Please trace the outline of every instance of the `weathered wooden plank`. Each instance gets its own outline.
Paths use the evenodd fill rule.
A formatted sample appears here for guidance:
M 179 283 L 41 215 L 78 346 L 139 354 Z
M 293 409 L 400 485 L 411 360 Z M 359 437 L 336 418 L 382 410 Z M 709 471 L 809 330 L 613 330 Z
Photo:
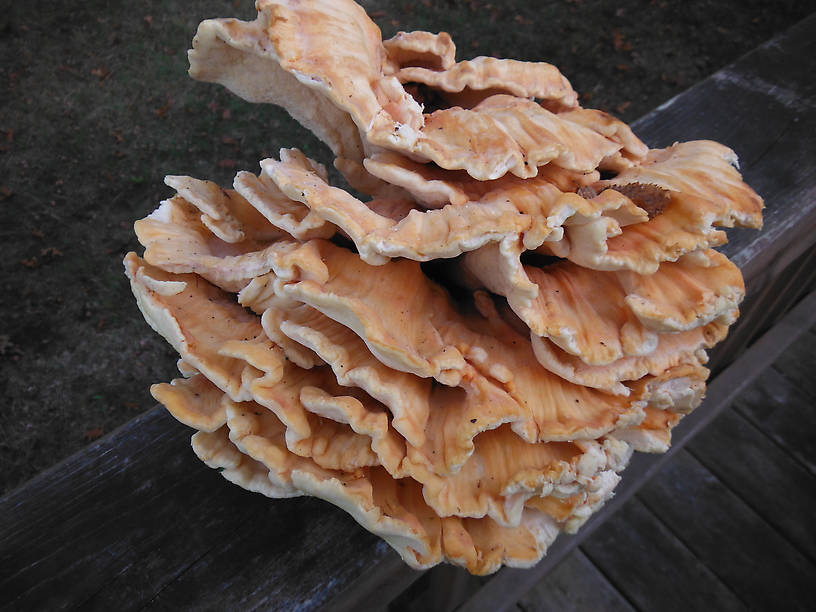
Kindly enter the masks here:
M 696 436 L 687 447 L 690 453 L 755 511 L 787 538 L 795 547 L 806 554 L 812 560 L 816 560 L 816 533 L 812 523 L 816 510 L 816 478 L 767 437 L 773 430 L 759 430 L 731 407 Z
M 350 570 L 353 577 L 357 578 L 360 560 L 355 553 L 358 543 L 361 550 L 379 549 L 380 557 L 391 552 L 387 546 L 360 540 L 358 530 L 349 516 L 314 499 L 303 498 L 278 504 L 267 503 L 265 511 L 247 521 L 237 522 L 233 538 L 210 550 L 151 599 L 148 609 L 216 608 L 233 610 L 319 610 L 339 589 L 334 580 L 343 580 Z M 331 527 L 329 536 L 324 532 Z
M 212 530 L 223 515 L 222 500 L 236 495 L 232 492 L 215 495 L 211 524 L 192 507 L 164 517 L 160 524 L 154 524 L 142 513 L 161 497 L 177 491 L 194 496 L 198 487 L 209 487 L 216 483 L 210 478 L 197 483 L 183 477 L 183 473 L 195 470 L 195 459 L 182 447 L 175 454 L 166 451 L 187 437 L 185 429 L 159 410 L 141 417 L 109 438 L 40 476 L 23 489 L 4 498 L 0 505 L 0 589 L 6 602 L 21 608 L 41 606 L 56 609 L 86 599 L 128 564 L 134 562 L 151 549 L 157 535 L 174 531 L 186 517 L 200 522 L 201 531 Z M 211 545 L 202 534 L 192 533 L 187 541 L 179 542 L 179 555 L 199 555 Z M 239 515 L 251 510 L 236 503 Z M 224 532 L 217 531 L 211 535 L 216 538 Z M 124 562 L 117 566 L 116 558 Z
M 186 606 L 261 605 L 267 609 L 316 609 L 359 576 L 376 571 L 377 565 L 397 555 L 376 537 L 358 528 L 345 512 L 317 500 L 304 498 L 274 502 L 225 483 L 216 472 L 202 466 L 189 448 L 190 430 L 176 422 L 163 408 L 156 408 L 0 500 L 0 601 L 16 609 L 68 609 L 80 604 L 101 608 L 138 609 L 162 592 L 162 599 Z
M 328 608 L 336 612 L 356 612 L 360 610 L 384 611 L 391 610 L 389 604 L 426 574 L 425 572 L 412 570 L 406 566 L 400 557 L 392 552 L 380 560 L 374 568 L 367 567 L 365 573 L 336 594 L 329 603 Z
M 816 398 L 812 398 L 803 388 L 806 383 L 801 377 L 791 380 L 772 367 L 765 371 L 735 402 L 735 409 L 784 449 L 812 474 L 816 474 L 816 441 L 813 436 L 816 431 Z M 811 368 L 816 367 L 816 360 L 811 360 L 805 364 Z
M 816 567 L 747 505 L 726 487 L 688 452 L 681 450 L 663 470 L 660 478 L 652 480 L 637 497 L 713 572 L 741 599 L 754 609 L 807 609 L 812 605 Z M 655 590 L 661 591 L 676 578 L 671 573 L 653 586 Z M 812 514 L 816 508 L 812 506 L 807 509 Z
M 637 499 L 633 498 L 581 545 L 587 556 L 608 578 L 614 586 L 638 609 L 684 612 L 688 610 L 744 610 L 745 605 L 716 575 L 697 558 Z
M 757 337 L 763 333 L 777 320 L 782 316 L 792 303 L 816 288 L 816 248 L 812 248 L 780 272 L 770 268 L 749 280 L 746 286 L 747 296 L 740 308 L 742 314 L 736 326 L 731 329 L 727 338 L 710 351 L 710 361 L 708 366 L 714 375 L 737 354 L 741 352 Z
M 421 579 L 400 595 L 388 607 L 388 612 L 452 612 L 467 595 L 480 587 L 488 578 L 472 575 L 462 568 L 446 564 L 441 564 L 425 572 Z
M 527 612 L 578 612 L 590 610 L 601 610 L 611 612 L 628 612 L 633 610 L 632 606 L 606 579 L 580 549 L 575 549 L 550 573 L 519 600 L 520 606 Z
M 812 373 L 816 362 L 816 333 L 812 330 L 806 336 L 802 338 L 774 364 L 774 368 L 786 378 L 794 383 L 798 389 L 807 394 L 811 401 L 816 400 L 816 376 Z

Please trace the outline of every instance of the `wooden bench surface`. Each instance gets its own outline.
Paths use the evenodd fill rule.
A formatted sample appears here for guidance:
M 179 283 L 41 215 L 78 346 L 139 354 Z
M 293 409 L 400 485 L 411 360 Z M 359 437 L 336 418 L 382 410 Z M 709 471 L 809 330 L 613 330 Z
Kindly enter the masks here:
M 199 462 L 189 448 L 190 430 L 157 407 L 0 499 L 0 608 L 29 609 L 180 607 L 292 609 L 311 610 L 330 602 L 338 609 L 351 609 L 373 594 L 384 602 L 417 578 L 385 543 L 357 526 L 344 512 L 319 500 L 304 498 L 276 501 L 238 489 Z M 645 116 L 633 128 L 652 147 L 666 146 L 677 140 L 714 139 L 733 147 L 740 157 L 744 177 L 767 200 L 764 231 L 736 230 L 724 251 L 744 269 L 750 287 L 759 287 L 815 243 L 816 229 L 816 82 L 812 77 L 816 15 L 803 22 Z M 509 589 L 520 595 L 578 544 L 664 463 L 667 458 L 639 455 L 624 473 L 617 497 L 576 536 L 560 538 L 535 570 L 501 570 L 462 609 L 478 609 L 493 600 L 501 605 Z M 677 429 L 677 449 L 713 417 L 717 408 L 726 405 L 751 377 L 750 363 L 741 371 L 728 370 L 713 381 L 707 402 Z

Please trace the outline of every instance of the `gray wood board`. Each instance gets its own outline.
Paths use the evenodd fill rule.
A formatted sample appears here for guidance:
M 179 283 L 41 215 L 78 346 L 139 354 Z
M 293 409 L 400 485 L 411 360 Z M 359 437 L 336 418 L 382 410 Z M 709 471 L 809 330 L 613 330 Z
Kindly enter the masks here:
M 0 607 L 10 609 L 69 609 L 81 604 L 94 609 L 138 609 L 149 603 L 190 608 L 255 608 L 287 610 L 316 608 L 359 575 L 397 556 L 383 541 L 359 528 L 345 512 L 311 497 L 274 502 L 226 483 L 217 472 L 202 465 L 189 448 L 190 430 L 173 419 L 163 408 L 154 409 L 50 470 L 0 500 Z
M 314 500 L 271 501 L 236 490 L 198 463 L 188 447 L 188 431 L 159 410 L 143 416 L 98 443 L 0 499 L 0 605 L 66 608 L 85 602 L 104 607 L 134 608 L 153 600 L 170 602 L 185 594 L 188 607 L 217 605 L 220 600 L 235 605 L 313 609 L 336 594 L 387 599 L 387 593 L 371 591 L 384 581 L 405 584 L 417 575 L 399 566 L 385 544 L 356 526 L 341 511 Z M 640 120 L 635 128 L 653 147 L 701 137 L 725 141 L 740 153 L 746 177 L 769 202 L 764 232 L 740 231 L 726 250 L 740 264 L 757 271 L 803 247 L 803 242 L 791 241 L 792 229 L 806 230 L 813 223 L 816 191 L 813 168 L 800 160 L 814 158 L 814 86 L 809 65 L 800 59 L 814 56 L 812 33 L 816 19 L 812 16 L 776 39 Z M 244 558 L 236 544 L 248 539 L 264 543 L 254 548 L 253 564 L 231 574 L 224 563 Z M 367 591 L 353 586 L 365 583 Z
M 581 545 L 583 550 L 595 566 L 601 569 L 611 582 L 637 609 L 684 612 L 691 610 L 744 610 L 746 606 L 717 576 L 678 540 L 661 521 L 638 500 L 633 498 Z
M 814 376 L 814 367 L 816 367 L 816 333 L 811 329 L 810 332 L 793 346 L 791 351 L 787 352 L 774 364 L 774 368 L 786 378 L 794 383 L 798 390 L 806 394 L 811 402 L 816 402 L 816 376 Z
M 388 607 L 389 612 L 451 612 L 461 601 L 468 594 L 476 590 L 484 583 L 487 578 L 483 576 L 474 576 L 456 566 L 445 564 L 441 564 L 425 572 L 420 580 L 400 594 Z
M 696 436 L 687 447 L 690 453 L 755 511 L 812 560 L 816 560 L 816 531 L 813 527 L 813 517 L 816 513 L 816 477 L 770 439 L 771 431 L 757 428 L 743 417 L 732 407 Z
M 525 612 L 579 612 L 591 610 L 602 610 L 606 612 L 630 612 L 634 610 L 632 606 L 593 564 L 580 549 L 575 549 L 550 573 L 523 596 L 518 603 Z
M 816 398 L 812 398 L 801 388 L 808 383 L 798 376 L 794 381 L 786 377 L 774 368 L 769 368 L 735 402 L 735 409 L 743 415 L 813 474 L 816 474 L 816 441 L 813 436 L 816 431 Z M 807 364 L 811 369 L 816 367 L 816 360 L 811 359 Z
M 816 567 L 761 517 L 686 451 L 681 451 L 637 496 L 665 524 L 673 537 L 679 540 L 733 592 L 753 609 L 807 609 L 816 594 Z M 666 581 L 674 582 L 673 571 L 652 586 L 662 592 L 666 587 Z

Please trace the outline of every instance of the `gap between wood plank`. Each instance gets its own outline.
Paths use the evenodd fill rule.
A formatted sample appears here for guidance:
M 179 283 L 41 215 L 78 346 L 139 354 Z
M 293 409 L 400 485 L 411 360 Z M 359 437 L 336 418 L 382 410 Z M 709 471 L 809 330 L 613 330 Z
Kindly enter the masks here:
M 808 561 L 813 564 L 816 564 L 816 560 L 804 549 L 797 545 L 796 540 L 792 539 L 767 518 L 756 508 L 751 503 L 751 499 L 744 496 L 736 489 L 727 482 L 723 480 L 714 472 L 709 467 L 704 461 L 688 449 L 685 450 L 712 475 L 721 485 L 755 513 L 769 528 L 772 532 L 780 537 Z
M 708 565 L 689 545 L 684 539 L 680 537 L 662 517 L 637 493 L 630 498 L 629 503 L 633 498 L 639 502 L 654 521 L 663 527 L 680 546 L 692 557 L 698 561 L 703 568 L 717 580 L 724 589 L 731 593 L 735 599 L 739 601 L 745 605 L 746 609 L 750 608 L 741 596 L 716 572 L 714 568 Z M 681 450 L 678 453 L 686 450 Z
M 763 429 L 760 423 L 747 411 L 739 408 L 739 405 L 735 405 L 734 410 L 736 414 L 746 421 L 749 425 L 763 434 L 771 443 L 805 471 L 816 477 L 816 473 L 814 473 L 813 468 L 806 463 L 799 457 L 795 453 L 791 452 L 790 448 L 772 436 L 766 434 Z
M 748 604 L 717 572 L 716 568 L 712 567 L 703 560 L 678 533 L 675 532 L 671 527 L 646 501 L 638 492 L 634 497 L 644 508 L 647 512 L 656 522 L 664 527 L 674 540 L 695 559 L 728 591 L 748 609 Z M 676 454 L 683 452 L 688 452 L 684 449 Z
M 636 607 L 627 596 L 616 589 L 602 568 L 597 567 L 580 548 L 577 548 L 515 604 L 527 612 L 579 612 L 585 610 L 602 610 L 622 612 L 636 612 Z
M 775 430 L 773 436 L 769 436 L 777 446 L 784 449 L 789 456 L 811 476 L 816 477 L 816 442 L 804 443 L 791 432 L 783 430 Z M 796 399 L 800 399 L 805 409 L 809 411 L 810 426 L 802 432 L 811 437 L 816 430 L 814 423 L 816 419 L 816 396 L 808 388 L 799 386 L 794 389 L 793 394 Z M 760 427 L 758 418 L 752 414 L 750 407 L 741 402 L 735 407 L 737 412 L 759 429 Z M 789 384 L 796 385 L 779 369 L 773 368 L 774 375 Z M 812 365 L 816 365 L 816 357 L 808 360 Z M 816 338 L 812 338 L 813 346 L 816 346 Z
M 814 571 L 813 563 L 767 520 L 686 449 L 682 449 L 670 464 L 674 479 L 656 479 L 638 493 L 636 497 L 672 535 L 713 574 L 740 599 L 755 607 L 758 601 L 766 600 L 760 607 L 771 607 L 771 602 L 778 602 L 783 607 L 791 606 L 791 601 L 800 600 L 792 608 L 800 608 L 803 599 L 808 599 L 809 592 L 802 576 Z M 712 546 L 712 542 L 730 539 L 728 535 L 745 536 L 745 543 L 737 556 L 741 557 L 736 566 L 730 559 L 725 563 L 718 556 L 730 547 Z M 747 579 L 753 562 L 756 566 L 760 552 L 769 552 L 780 567 L 787 567 L 789 571 L 780 573 L 775 564 L 769 565 L 761 563 L 755 579 Z M 678 514 L 677 495 L 687 486 L 693 492 L 691 498 L 683 507 L 683 511 Z M 755 539 L 750 531 L 744 529 L 756 528 L 762 536 Z M 687 520 L 686 511 L 690 512 L 694 518 Z M 721 510 L 728 509 L 725 521 Z M 699 512 L 707 508 L 715 512 Z M 741 567 L 744 572 L 734 572 Z M 750 556 L 753 544 L 754 556 Z M 764 587 L 755 581 L 761 581 Z
M 586 553 L 596 567 L 606 566 L 610 580 L 618 591 L 626 594 L 637 610 L 665 610 L 680 611 L 704 609 L 703 601 L 708 605 L 708 609 L 723 610 L 747 609 L 745 602 L 702 561 L 685 543 L 638 498 L 630 498 L 623 509 L 601 527 L 596 537 L 586 542 Z M 665 574 L 676 568 L 674 573 L 668 580 Z
M 223 541 L 219 540 L 197 557 L 191 561 L 179 571 L 177 572 L 158 589 L 151 598 L 139 607 L 140 612 L 154 606 L 160 596 L 165 590 L 189 571 L 204 558 L 212 552 L 216 547 L 221 545 Z M 88 602 L 105 590 L 108 585 L 106 584 L 83 602 L 75 609 L 80 609 Z M 236 525 L 229 535 L 233 534 L 240 530 L 242 526 L 240 521 L 236 521 Z M 120 576 L 126 572 L 128 568 L 125 568 L 117 574 L 115 578 Z
M 693 442 L 685 450 L 718 480 L 722 485 L 739 499 L 755 513 L 771 526 L 773 530 L 789 543 L 810 562 L 816 564 L 816 558 L 798 543 L 797 539 L 785 532 L 783 528 L 773 523 L 771 518 L 767 518 L 760 504 L 752 503 L 753 498 L 745 495 L 741 490 L 730 484 L 730 480 L 720 475 L 724 470 L 708 462 L 695 451 Z M 753 430 L 773 447 L 781 452 L 790 460 L 792 464 L 799 467 L 808 474 L 812 474 L 798 462 L 788 453 L 784 453 L 784 448 L 780 446 L 760 428 L 756 427 L 753 423 L 738 412 L 732 405 L 731 410 L 734 418 L 743 421 L 745 427 Z

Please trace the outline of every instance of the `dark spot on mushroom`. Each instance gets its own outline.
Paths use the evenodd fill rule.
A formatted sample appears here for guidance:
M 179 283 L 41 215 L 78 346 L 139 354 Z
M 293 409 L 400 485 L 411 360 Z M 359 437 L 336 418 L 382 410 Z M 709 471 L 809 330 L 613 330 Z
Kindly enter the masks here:
M 577 189 L 576 193 L 580 196 L 585 199 L 591 199 L 597 196 L 598 192 L 594 188 L 590 186 L 582 186 Z
M 609 187 L 623 194 L 639 207 L 647 212 L 649 219 L 652 219 L 663 212 L 670 202 L 671 198 L 670 192 L 663 188 L 653 184 L 635 183 L 631 183 L 624 185 L 613 185 Z

